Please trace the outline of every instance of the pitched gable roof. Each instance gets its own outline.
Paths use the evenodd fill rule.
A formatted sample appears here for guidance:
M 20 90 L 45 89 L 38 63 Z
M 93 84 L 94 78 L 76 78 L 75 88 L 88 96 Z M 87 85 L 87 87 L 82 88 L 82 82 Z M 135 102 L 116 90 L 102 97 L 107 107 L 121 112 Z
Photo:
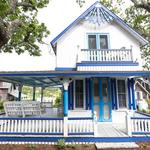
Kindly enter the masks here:
M 140 42 L 142 46 L 147 45 L 149 42 L 146 40 L 137 32 L 127 24 L 120 18 L 115 14 L 112 12 L 99 2 L 97 1 L 92 5 L 84 12 L 75 20 L 67 27 L 58 35 L 50 42 L 53 48 L 55 45 L 60 38 L 69 30 L 79 22 L 82 20 L 88 20 L 94 23 L 94 21 L 100 25 L 103 22 L 109 22 L 113 20 L 123 28 L 127 31 L 136 39 Z

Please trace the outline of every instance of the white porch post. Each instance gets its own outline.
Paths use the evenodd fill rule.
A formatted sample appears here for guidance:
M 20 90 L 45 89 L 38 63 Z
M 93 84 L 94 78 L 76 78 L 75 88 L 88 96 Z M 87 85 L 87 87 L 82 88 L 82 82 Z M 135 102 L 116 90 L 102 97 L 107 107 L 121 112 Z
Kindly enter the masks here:
M 33 87 L 33 101 L 35 101 L 35 95 L 36 87 Z
M 94 136 L 97 137 L 97 131 L 98 133 L 97 128 L 97 115 L 95 110 L 94 112 L 94 117 L 93 124 Z
M 44 87 L 41 87 L 41 102 L 43 102 L 43 97 L 44 91 Z
M 127 111 L 126 116 L 126 129 L 128 136 L 132 136 L 132 128 L 131 115 L 129 111 Z
M 22 89 L 23 86 L 21 85 L 19 85 L 18 91 L 19 89 L 18 97 L 18 101 L 21 101 Z

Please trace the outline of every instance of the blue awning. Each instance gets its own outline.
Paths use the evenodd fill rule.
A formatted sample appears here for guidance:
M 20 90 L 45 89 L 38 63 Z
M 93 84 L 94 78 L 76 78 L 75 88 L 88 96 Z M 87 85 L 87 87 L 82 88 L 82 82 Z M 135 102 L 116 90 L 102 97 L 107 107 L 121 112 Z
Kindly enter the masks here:
M 86 78 L 89 77 L 134 77 L 145 76 L 150 77 L 150 71 L 89 71 L 91 72 L 85 71 L 20 71 L 16 72 L 0 72 L 0 79 L 1 81 L 10 82 L 18 84 L 28 85 L 30 86 L 45 87 L 62 85 L 62 80 L 63 78 L 86 77 Z

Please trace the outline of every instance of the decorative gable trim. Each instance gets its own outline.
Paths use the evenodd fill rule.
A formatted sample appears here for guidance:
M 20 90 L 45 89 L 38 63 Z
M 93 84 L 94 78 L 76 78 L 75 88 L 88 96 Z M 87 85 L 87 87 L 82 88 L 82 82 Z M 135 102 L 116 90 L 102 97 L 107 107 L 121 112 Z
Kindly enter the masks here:
M 96 2 L 92 5 L 83 13 L 75 20 L 66 28 L 50 42 L 53 48 L 54 46 L 61 37 L 68 31 L 80 21 L 82 20 L 86 20 L 90 21 L 94 23 L 94 21 L 99 25 L 104 22 L 109 22 L 113 20 L 119 25 L 127 31 L 136 39 L 140 42 L 142 46 L 144 46 L 148 44 L 149 42 L 146 40 L 137 32 L 127 24 L 120 18 L 115 14 L 108 9 L 103 5 L 97 1 L 98 2 Z M 93 15 L 98 17 L 91 18 L 93 17 Z

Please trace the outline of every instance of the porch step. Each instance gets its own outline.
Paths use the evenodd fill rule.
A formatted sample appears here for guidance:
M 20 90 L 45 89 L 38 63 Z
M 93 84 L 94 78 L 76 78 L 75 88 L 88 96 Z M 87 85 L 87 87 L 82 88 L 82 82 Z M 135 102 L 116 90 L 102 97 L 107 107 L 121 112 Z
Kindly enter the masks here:
M 118 149 L 122 148 L 126 149 L 127 148 L 132 149 L 139 148 L 139 147 L 136 143 L 132 142 L 124 142 L 110 143 L 106 142 L 108 143 L 95 143 L 95 145 L 97 149 L 97 150 L 106 149 Z

